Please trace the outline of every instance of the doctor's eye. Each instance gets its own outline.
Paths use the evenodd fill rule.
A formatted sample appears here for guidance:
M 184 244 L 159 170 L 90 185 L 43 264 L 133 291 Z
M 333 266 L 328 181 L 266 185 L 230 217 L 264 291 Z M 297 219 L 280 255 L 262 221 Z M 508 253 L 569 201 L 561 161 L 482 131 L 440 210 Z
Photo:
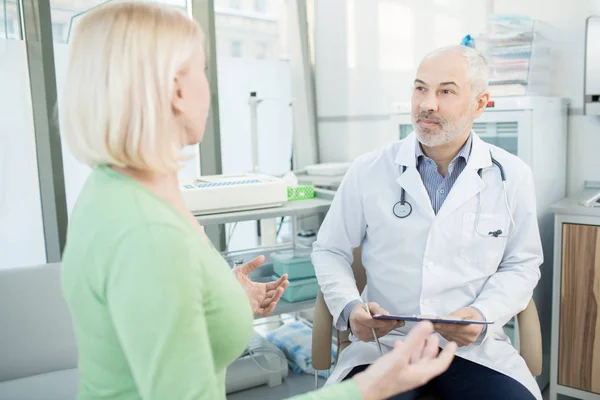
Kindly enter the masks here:
M 455 93 L 451 90 L 449 89 L 446 89 L 442 90 L 442 93 L 445 94 L 451 94 Z
M 421 92 L 425 92 L 426 90 L 426 88 L 421 86 L 416 86 L 415 89 L 415 91 Z

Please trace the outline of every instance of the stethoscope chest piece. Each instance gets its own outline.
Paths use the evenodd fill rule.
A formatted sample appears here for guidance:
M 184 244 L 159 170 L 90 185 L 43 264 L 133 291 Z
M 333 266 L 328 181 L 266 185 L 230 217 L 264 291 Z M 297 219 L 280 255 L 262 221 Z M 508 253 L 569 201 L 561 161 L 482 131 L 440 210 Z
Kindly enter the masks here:
M 412 211 L 412 207 L 410 203 L 405 200 L 406 193 L 403 187 L 401 189 L 401 197 L 399 201 L 393 206 L 393 214 L 398 218 L 405 218 L 410 215 Z M 407 167 L 402 165 L 402 175 L 406 171 Z
M 393 212 L 396 217 L 401 218 L 405 218 L 411 214 L 412 210 L 412 208 L 411 204 L 407 201 L 399 201 L 394 205 L 393 210 Z

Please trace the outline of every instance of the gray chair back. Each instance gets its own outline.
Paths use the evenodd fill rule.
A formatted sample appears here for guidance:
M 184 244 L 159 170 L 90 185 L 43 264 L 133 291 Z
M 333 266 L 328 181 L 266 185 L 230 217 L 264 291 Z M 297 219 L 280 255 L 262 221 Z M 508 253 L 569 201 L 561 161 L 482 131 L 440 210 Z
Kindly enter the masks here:
M 59 262 L 43 265 L 0 269 L 0 382 L 46 373 L 75 368 L 77 367 L 77 351 L 71 316 L 62 295 Z

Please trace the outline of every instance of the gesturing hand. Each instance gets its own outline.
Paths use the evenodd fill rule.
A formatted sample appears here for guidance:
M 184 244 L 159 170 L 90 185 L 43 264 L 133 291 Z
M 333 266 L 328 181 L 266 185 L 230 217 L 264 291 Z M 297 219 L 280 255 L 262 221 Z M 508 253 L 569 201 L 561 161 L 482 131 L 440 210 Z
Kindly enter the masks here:
M 386 399 L 394 395 L 408 391 L 421 386 L 447 370 L 454 356 L 457 344 L 450 342 L 440 354 L 439 351 L 439 340 L 437 336 L 431 335 L 433 326 L 430 322 L 419 322 L 409 333 L 404 341 L 397 341 L 393 350 L 380 358 L 363 372 L 356 375 L 352 378 L 357 384 L 365 400 L 377 400 Z
M 456 324 L 449 324 L 440 323 L 434 325 L 434 329 L 447 340 L 450 341 L 456 342 L 459 347 L 467 346 L 475 342 L 483 330 L 483 325 L 475 324 L 464 325 Z M 471 307 L 464 307 L 450 314 L 450 316 L 457 317 L 461 319 L 467 319 L 471 320 L 484 321 L 484 319 L 478 311 Z
M 265 283 L 254 282 L 249 279 L 248 274 L 262 265 L 265 259 L 264 256 L 260 256 L 238 267 L 233 270 L 235 277 L 243 288 L 250 302 L 253 313 L 255 317 L 263 317 L 271 314 L 289 284 L 287 273 L 276 281 Z

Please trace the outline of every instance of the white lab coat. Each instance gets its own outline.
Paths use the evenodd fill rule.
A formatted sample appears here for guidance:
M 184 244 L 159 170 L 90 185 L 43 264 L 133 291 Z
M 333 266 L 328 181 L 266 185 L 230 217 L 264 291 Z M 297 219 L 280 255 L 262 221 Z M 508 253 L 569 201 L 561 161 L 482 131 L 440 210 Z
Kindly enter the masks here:
M 502 326 L 527 306 L 540 276 L 539 267 L 543 260 L 542 250 L 537 221 L 535 193 L 531 171 L 523 161 L 499 148 L 485 143 L 474 133 L 471 153 L 467 164 L 436 216 L 416 165 L 415 151 L 416 137 L 414 132 L 404 140 L 358 158 L 349 169 L 319 232 L 312 257 L 320 287 L 338 329 L 347 329 L 339 319 L 343 309 L 350 301 L 361 299 L 351 271 L 352 249 L 362 245 L 362 261 L 367 273 L 367 284 L 362 300 L 377 302 L 390 313 L 409 314 L 446 315 L 464 306 L 475 306 L 494 325 L 489 325 L 483 342 L 458 349 L 457 355 L 512 377 L 524 385 L 540 400 L 541 394 L 525 363 L 503 331 Z M 353 339 L 353 343 L 343 352 L 336 367 L 327 383 L 339 382 L 354 366 L 373 363 L 379 356 L 376 345 Z M 505 172 L 509 206 L 515 222 L 514 232 L 509 238 L 494 238 L 486 234 L 501 228 L 504 234 L 511 226 L 506 208 L 499 169 L 491 163 L 490 149 L 494 158 L 502 164 Z M 393 205 L 400 200 L 401 186 L 406 190 L 406 199 L 412 204 L 412 213 L 404 219 L 393 216 Z M 385 336 L 381 341 L 386 351 L 415 324 L 407 323 L 404 327 Z M 482 203 L 478 230 L 487 236 L 481 237 L 474 230 L 480 192 Z M 483 167 L 481 179 L 477 173 Z M 448 343 L 440 337 L 442 346 Z M 401 174 L 403 165 L 408 168 Z

